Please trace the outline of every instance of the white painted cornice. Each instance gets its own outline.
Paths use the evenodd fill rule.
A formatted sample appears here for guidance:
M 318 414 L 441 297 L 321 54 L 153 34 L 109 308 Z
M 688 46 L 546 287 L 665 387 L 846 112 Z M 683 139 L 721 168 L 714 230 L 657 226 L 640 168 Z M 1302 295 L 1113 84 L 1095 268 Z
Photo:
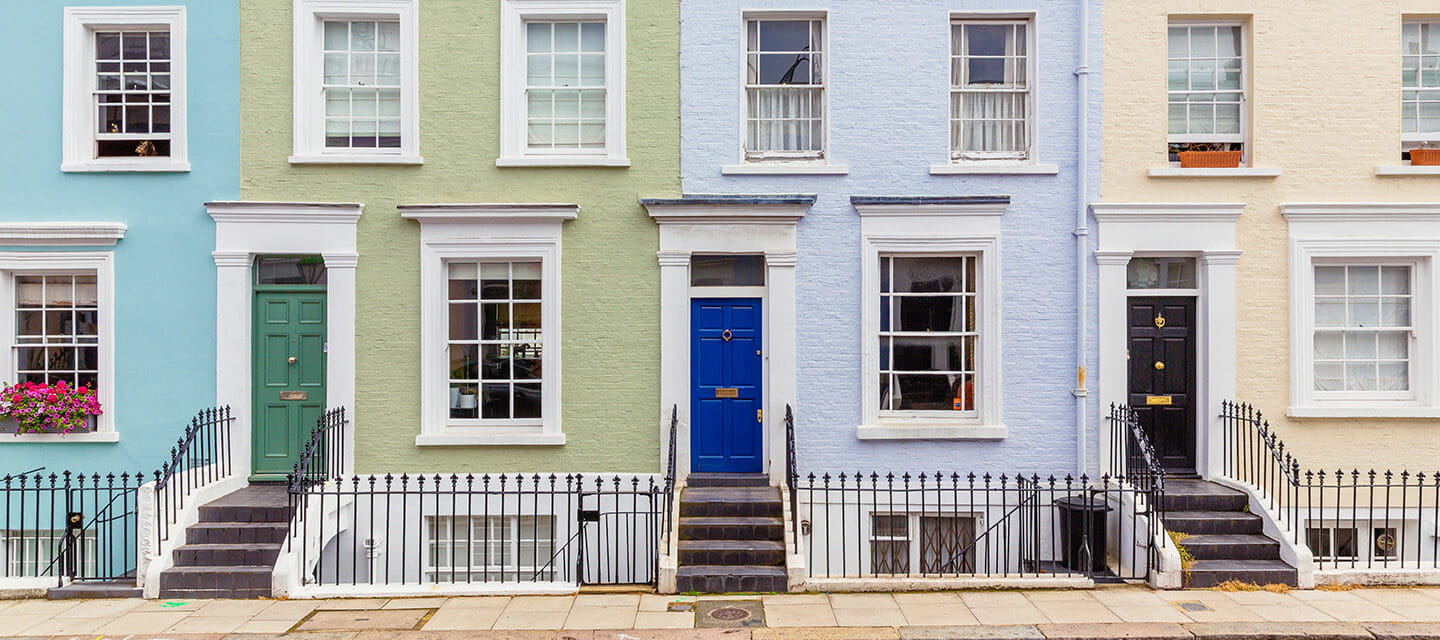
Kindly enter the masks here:
M 206 203 L 207 212 L 218 223 L 308 223 L 353 224 L 358 221 L 364 206 L 358 203 L 257 202 L 247 201 L 222 201 Z
M 650 203 L 645 205 L 650 216 L 659 224 L 794 224 L 806 214 L 811 204 L 780 204 L 774 203 L 754 204 L 746 203 L 704 204 L 672 204 Z
M 1282 203 L 1279 210 L 1288 221 L 1297 222 L 1440 222 L 1440 202 L 1428 203 Z
M 1246 205 L 1242 203 L 1094 203 L 1089 206 L 1098 222 L 1235 222 L 1242 214 Z
M 0 224 L 0 245 L 17 246 L 112 246 L 126 235 L 127 225 L 117 222 L 9 222 Z
M 855 204 L 854 207 L 859 216 L 1002 216 L 1008 207 L 1008 203 L 987 203 L 985 204 Z
M 560 222 L 577 219 L 580 205 L 574 204 L 551 203 L 445 203 L 441 204 L 414 204 L 397 206 L 402 218 L 415 220 L 423 224 L 439 223 L 444 224 L 496 222 Z

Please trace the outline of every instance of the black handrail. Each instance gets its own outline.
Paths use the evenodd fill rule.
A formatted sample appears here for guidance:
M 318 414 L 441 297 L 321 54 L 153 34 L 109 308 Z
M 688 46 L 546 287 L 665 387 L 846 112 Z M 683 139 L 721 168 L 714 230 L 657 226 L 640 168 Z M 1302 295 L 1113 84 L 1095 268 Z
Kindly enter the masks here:
M 791 406 L 787 403 L 784 421 L 785 425 L 786 467 L 786 484 L 789 495 L 791 527 L 794 540 L 794 553 L 800 554 L 800 538 L 801 532 L 798 514 L 798 503 L 797 505 L 799 477 L 796 458 L 794 416 Z
M 194 490 L 230 476 L 234 470 L 231 431 L 234 419 L 229 405 L 203 409 L 193 417 L 172 449 L 168 460 L 155 474 L 156 551 L 169 538 L 171 529 L 184 509 L 185 500 Z
M 678 421 L 678 405 L 672 405 L 672 411 L 668 433 L 668 447 L 663 488 L 665 496 L 665 511 L 662 517 L 664 537 L 666 549 L 659 552 L 663 554 L 667 551 L 671 541 L 672 513 L 677 475 L 677 443 Z

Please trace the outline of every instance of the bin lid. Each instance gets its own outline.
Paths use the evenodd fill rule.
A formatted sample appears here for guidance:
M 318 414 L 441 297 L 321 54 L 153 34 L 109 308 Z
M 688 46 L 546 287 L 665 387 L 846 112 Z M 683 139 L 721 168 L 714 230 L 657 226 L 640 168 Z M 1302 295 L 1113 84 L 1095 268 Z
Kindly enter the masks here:
M 1056 506 L 1066 510 L 1073 511 L 1108 512 L 1113 510 L 1104 499 L 1096 496 L 1076 495 L 1069 495 L 1057 499 L 1052 503 Z

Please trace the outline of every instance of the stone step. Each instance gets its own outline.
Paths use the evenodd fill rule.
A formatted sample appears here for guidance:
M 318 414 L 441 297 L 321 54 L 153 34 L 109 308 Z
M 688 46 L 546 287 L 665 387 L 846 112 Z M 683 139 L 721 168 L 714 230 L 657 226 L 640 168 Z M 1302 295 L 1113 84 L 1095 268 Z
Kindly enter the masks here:
M 690 592 L 709 593 L 760 593 L 787 592 L 788 586 L 786 570 L 782 567 L 766 566 L 716 566 L 698 565 L 681 567 L 677 571 L 677 590 L 682 593 Z
M 783 541 L 756 540 L 683 540 L 678 543 L 678 559 L 680 566 L 776 566 L 783 567 L 785 563 L 785 545 Z
M 160 597 L 181 597 L 181 592 L 209 591 L 216 593 L 212 597 L 256 597 L 252 595 L 239 595 L 263 590 L 263 596 L 269 597 L 273 566 L 191 566 L 187 567 L 176 567 L 162 571 L 160 583 Z
M 680 493 L 680 517 L 700 516 L 705 517 L 781 517 L 782 503 L 779 488 L 724 487 L 726 488 L 687 488 Z
M 1239 534 L 1221 534 L 1205 535 L 1191 535 L 1180 542 L 1196 560 L 1276 560 L 1280 558 L 1280 543 L 1263 535 Z
M 686 487 L 769 487 L 769 478 L 766 474 L 746 473 L 691 473 L 686 479 Z
M 1167 530 L 1196 535 L 1221 534 L 1260 534 L 1263 530 L 1263 523 L 1260 517 L 1253 514 L 1239 512 L 1190 511 L 1174 511 L 1164 513 L 1164 523 Z
M 270 598 L 272 593 L 270 587 L 265 588 L 239 589 L 174 589 L 166 590 L 162 589 L 161 594 L 162 598 L 207 599 L 259 599 Z
M 257 544 L 253 542 L 239 544 L 186 544 L 174 550 L 173 555 L 177 567 L 203 566 L 273 566 L 284 545 L 277 543 Z
M 1163 503 L 1163 508 L 1168 511 L 1243 511 L 1248 503 L 1248 496 L 1242 492 L 1211 482 L 1200 480 L 1187 480 L 1167 479 L 1165 485 L 1166 492 Z
M 186 542 L 194 544 L 262 544 L 283 542 L 288 529 L 288 523 L 256 522 L 214 522 L 197 524 L 187 528 Z
M 1285 584 L 1291 586 L 1298 586 L 1298 574 L 1295 568 L 1279 560 L 1196 560 L 1187 573 L 1185 587 L 1190 588 L 1210 588 L 1228 580 L 1235 580 L 1259 585 L 1272 584 Z
M 246 505 L 224 505 L 218 506 L 213 503 L 199 507 L 199 522 L 204 523 L 288 523 L 290 519 L 290 510 L 288 506 Z
M 768 517 L 684 517 L 679 520 L 679 535 L 681 540 L 783 540 L 785 523 L 782 518 Z
M 75 582 L 61 587 L 47 589 L 47 597 L 52 600 L 59 599 L 93 599 L 116 598 L 143 598 L 143 589 L 139 587 L 132 581 Z

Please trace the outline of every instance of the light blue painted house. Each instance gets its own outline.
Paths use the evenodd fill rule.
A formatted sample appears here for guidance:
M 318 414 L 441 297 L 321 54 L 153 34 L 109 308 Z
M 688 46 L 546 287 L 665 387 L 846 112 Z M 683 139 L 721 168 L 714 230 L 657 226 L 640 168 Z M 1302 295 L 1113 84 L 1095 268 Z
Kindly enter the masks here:
M 0 382 L 65 382 L 95 387 L 104 412 L 88 429 L 62 434 L 0 434 L 0 468 L 11 474 L 43 467 L 43 472 L 152 472 L 163 464 L 193 414 L 216 403 L 214 229 L 202 203 L 238 197 L 238 11 L 235 1 L 95 2 L 35 2 L 15 4 L 3 28 L 11 51 L 24 58 L 8 72 L 12 90 L 0 98 L 0 128 L 9 144 L 0 158 L 0 329 L 10 346 L 0 353 Z

